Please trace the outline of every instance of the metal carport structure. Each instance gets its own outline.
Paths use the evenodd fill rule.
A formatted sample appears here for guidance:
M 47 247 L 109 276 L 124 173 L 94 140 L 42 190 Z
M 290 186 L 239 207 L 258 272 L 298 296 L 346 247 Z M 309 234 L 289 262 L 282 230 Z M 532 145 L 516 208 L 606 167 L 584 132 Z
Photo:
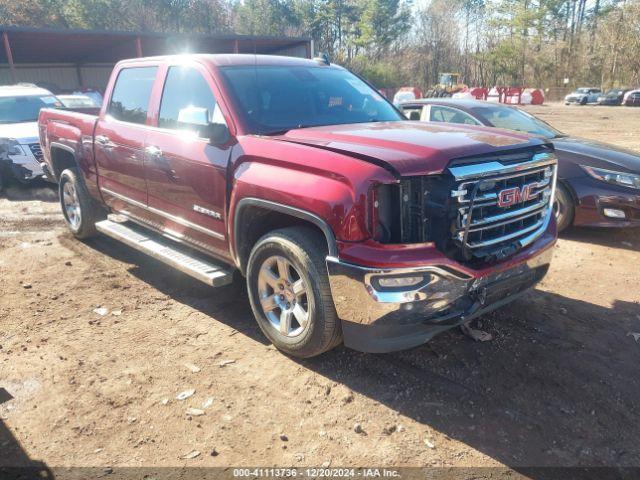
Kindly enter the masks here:
M 306 38 L 253 36 L 226 34 L 185 34 L 41 28 L 0 26 L 3 46 L 0 50 L 0 84 L 27 82 L 55 86 L 67 90 L 86 87 L 104 89 L 111 69 L 117 61 L 126 58 L 177 53 L 248 53 L 285 55 L 311 58 L 313 51 L 312 39 Z

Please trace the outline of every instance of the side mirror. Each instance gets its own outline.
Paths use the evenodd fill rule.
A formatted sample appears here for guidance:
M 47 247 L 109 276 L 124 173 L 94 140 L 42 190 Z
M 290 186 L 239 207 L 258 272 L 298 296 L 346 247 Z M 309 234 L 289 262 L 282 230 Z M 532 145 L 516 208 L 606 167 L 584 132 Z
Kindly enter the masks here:
M 226 144 L 230 137 L 230 132 L 226 124 L 215 123 L 208 126 L 209 138 L 212 145 L 221 145 Z
M 180 110 L 178 114 L 178 124 L 189 129 L 197 130 L 200 135 L 210 139 L 211 144 L 216 145 L 222 145 L 228 141 L 230 134 L 228 127 L 224 124 L 220 123 L 211 123 L 209 120 L 209 111 L 205 108 L 189 106 Z
M 419 110 L 411 110 L 409 114 L 409 120 L 420 120 L 421 115 Z
M 178 123 L 187 127 L 205 127 L 209 125 L 209 114 L 207 109 L 205 108 L 189 106 L 179 110 L 177 119 Z

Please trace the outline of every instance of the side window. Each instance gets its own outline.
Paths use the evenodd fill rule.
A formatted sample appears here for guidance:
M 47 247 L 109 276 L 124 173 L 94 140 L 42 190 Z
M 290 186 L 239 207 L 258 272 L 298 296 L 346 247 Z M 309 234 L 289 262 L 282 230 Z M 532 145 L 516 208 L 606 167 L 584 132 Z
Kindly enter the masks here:
M 430 121 L 435 122 L 440 122 L 473 125 L 481 125 L 479 122 L 469 115 L 461 111 L 453 108 L 435 105 L 432 105 L 430 109 Z
M 201 73 L 193 67 L 175 66 L 169 68 L 163 91 L 159 115 L 158 126 L 162 128 L 173 129 L 184 129 L 186 125 L 179 123 L 180 111 L 184 109 L 202 109 L 206 111 L 206 118 L 210 124 L 225 124 L 224 118 L 209 85 Z M 206 137 L 204 130 L 199 133 Z
M 149 101 L 153 85 L 157 71 L 157 67 L 138 67 L 134 68 L 128 68 L 121 70 L 116 81 L 110 101 L 108 109 L 108 114 L 114 118 L 122 121 L 139 124 L 145 124 L 147 116 Z
M 422 107 L 415 107 L 411 106 L 413 107 L 406 107 L 402 108 L 403 112 L 407 118 L 407 119 L 412 120 L 420 120 L 421 118 Z

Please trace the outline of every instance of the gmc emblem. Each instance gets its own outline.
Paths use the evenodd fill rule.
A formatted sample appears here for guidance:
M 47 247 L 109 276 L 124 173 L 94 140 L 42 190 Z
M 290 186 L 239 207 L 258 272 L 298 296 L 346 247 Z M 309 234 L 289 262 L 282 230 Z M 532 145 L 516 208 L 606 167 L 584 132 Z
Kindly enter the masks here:
M 505 208 L 527 201 L 534 198 L 538 195 L 538 192 L 532 192 L 532 187 L 537 184 L 529 184 L 521 187 L 522 188 L 515 187 L 502 190 L 498 194 L 498 206 Z

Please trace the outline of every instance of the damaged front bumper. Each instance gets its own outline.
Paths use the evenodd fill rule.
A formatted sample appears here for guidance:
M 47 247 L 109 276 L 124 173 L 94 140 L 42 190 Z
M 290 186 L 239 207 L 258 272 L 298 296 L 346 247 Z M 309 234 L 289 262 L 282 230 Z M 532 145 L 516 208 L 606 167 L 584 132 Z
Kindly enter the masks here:
M 345 345 L 356 350 L 375 353 L 382 353 L 410 348 L 424 343 L 437 334 L 511 302 L 543 278 L 547 271 L 552 255 L 552 245 L 556 239 L 544 236 L 532 247 L 538 254 L 527 257 L 505 269 L 476 275 L 445 265 L 430 265 L 413 268 L 370 268 L 347 263 L 332 257 L 327 258 L 331 288 L 338 315 L 341 319 Z M 409 277 L 418 283 L 409 287 L 381 287 L 381 279 Z

